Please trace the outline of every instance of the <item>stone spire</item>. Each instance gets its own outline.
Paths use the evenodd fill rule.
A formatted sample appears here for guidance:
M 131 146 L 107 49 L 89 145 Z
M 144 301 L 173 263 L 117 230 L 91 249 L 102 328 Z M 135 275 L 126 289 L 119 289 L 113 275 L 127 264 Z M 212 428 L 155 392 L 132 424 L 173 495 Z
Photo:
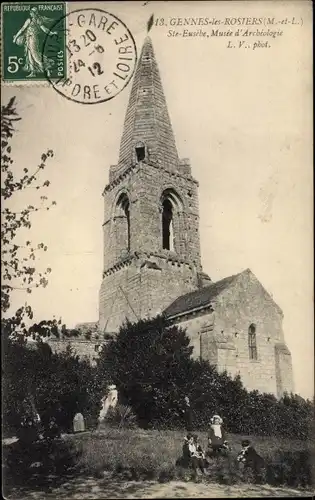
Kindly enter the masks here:
M 164 94 L 161 80 L 150 37 L 148 35 L 145 40 L 135 74 L 126 114 L 123 133 L 121 140 L 118 167 L 127 167 L 140 160 L 150 161 L 164 166 L 171 171 L 177 169 L 179 162 L 175 140 Z

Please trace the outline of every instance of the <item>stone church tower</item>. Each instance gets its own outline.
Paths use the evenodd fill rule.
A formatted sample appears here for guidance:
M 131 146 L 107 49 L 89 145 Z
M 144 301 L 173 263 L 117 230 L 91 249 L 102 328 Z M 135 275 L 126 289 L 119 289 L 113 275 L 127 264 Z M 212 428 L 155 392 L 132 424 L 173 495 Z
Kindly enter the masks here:
M 109 181 L 104 190 L 104 268 L 99 300 L 99 322 L 77 325 L 83 337 L 71 343 L 77 352 L 94 359 L 107 333 L 115 333 L 127 318 L 132 322 L 162 313 L 169 323 L 182 326 L 186 331 L 193 349 L 192 357 L 207 360 L 221 372 L 225 370 L 232 376 L 240 375 L 246 389 L 270 393 L 280 397 L 286 392 L 292 392 L 294 386 L 291 354 L 286 344 L 282 327 L 283 312 L 250 269 L 214 282 L 202 271 L 200 251 L 199 230 L 198 183 L 192 176 L 189 161 L 179 159 L 174 136 L 151 40 L 146 38 L 134 78 L 126 114 L 117 166 L 110 166 Z M 54 350 L 63 350 L 69 341 L 65 339 L 54 343 Z
M 192 177 L 189 160 L 179 158 L 159 72 L 151 40 L 146 37 L 134 78 L 126 114 L 120 148 L 118 164 L 110 167 L 109 182 L 104 190 L 104 265 L 100 296 L 99 326 L 102 331 L 115 333 L 126 318 L 135 321 L 140 318 L 151 317 L 162 312 L 175 298 L 212 282 L 202 271 L 200 255 L 198 194 L 198 182 Z
M 162 313 L 170 323 L 184 327 L 190 339 L 194 357 L 207 360 L 220 371 L 226 370 L 231 376 L 240 375 L 245 388 L 274 394 L 279 397 L 285 392 L 291 392 L 294 388 L 291 354 L 286 344 L 282 328 L 283 312 L 249 269 L 214 283 L 202 270 L 200 251 L 198 195 L 198 182 L 192 177 L 189 160 L 179 158 L 158 68 L 150 38 L 146 38 L 135 74 L 127 109 L 117 165 L 110 167 L 109 183 L 104 190 L 104 265 L 100 296 L 99 322 L 97 327 L 101 333 L 115 333 L 127 317 L 132 322 Z

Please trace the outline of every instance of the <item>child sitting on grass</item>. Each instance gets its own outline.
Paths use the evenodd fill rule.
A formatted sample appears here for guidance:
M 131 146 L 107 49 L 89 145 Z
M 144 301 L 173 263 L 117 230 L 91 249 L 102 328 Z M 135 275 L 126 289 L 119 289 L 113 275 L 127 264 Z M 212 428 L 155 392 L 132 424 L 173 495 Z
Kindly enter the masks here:
M 263 480 L 265 468 L 265 464 L 264 460 L 257 452 L 249 440 L 244 440 L 241 442 L 242 448 L 237 457 L 238 462 L 243 463 L 244 467 L 245 476 L 246 475 L 253 473 L 255 482 L 260 482 Z
M 194 440 L 194 444 L 196 449 L 196 453 L 197 457 L 203 460 L 205 460 L 205 454 L 200 444 L 199 439 L 197 434 L 194 434 L 193 436 Z
M 183 454 L 181 458 L 177 460 L 176 464 L 186 468 L 192 467 L 196 477 L 198 469 L 205 475 L 205 465 L 206 467 L 205 457 L 204 453 L 198 440 L 198 436 L 188 433 L 184 439 L 183 450 Z

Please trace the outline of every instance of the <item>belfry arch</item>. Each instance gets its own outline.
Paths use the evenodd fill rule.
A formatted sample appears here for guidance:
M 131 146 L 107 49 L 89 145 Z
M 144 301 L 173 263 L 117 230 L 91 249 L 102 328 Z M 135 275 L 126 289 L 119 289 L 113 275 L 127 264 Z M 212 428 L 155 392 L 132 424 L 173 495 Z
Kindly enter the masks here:
M 114 214 L 116 239 L 117 247 L 120 253 L 121 251 L 126 252 L 130 252 L 130 204 L 129 199 L 127 193 L 124 192 L 119 195 L 115 207 L 115 216 Z
M 175 190 L 171 188 L 167 188 L 169 189 L 164 190 L 161 197 L 161 210 L 162 214 L 161 221 L 162 247 L 164 250 L 175 251 L 176 249 L 175 244 L 176 236 L 178 225 L 178 214 L 182 209 L 183 205 L 181 199 Z

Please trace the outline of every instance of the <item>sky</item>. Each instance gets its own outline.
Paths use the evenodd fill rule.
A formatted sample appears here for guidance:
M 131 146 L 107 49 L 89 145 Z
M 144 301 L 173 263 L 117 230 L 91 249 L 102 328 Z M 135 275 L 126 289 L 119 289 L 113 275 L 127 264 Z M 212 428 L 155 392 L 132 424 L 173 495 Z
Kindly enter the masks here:
M 168 37 L 168 26 L 152 27 L 151 34 L 180 158 L 190 157 L 194 177 L 199 181 L 200 225 L 201 249 L 203 268 L 214 281 L 250 268 L 284 312 L 284 334 L 292 356 L 296 393 L 312 398 L 314 369 L 313 310 L 313 267 L 312 114 L 311 11 L 309 2 L 287 2 L 156 2 L 142 3 L 89 2 L 89 7 L 96 6 L 114 14 L 124 21 L 134 36 L 139 54 L 146 34 L 146 23 L 153 12 L 156 18 L 254 16 L 275 15 L 280 19 L 291 15 L 303 20 L 303 26 L 282 26 L 283 35 L 270 41 L 271 49 L 251 50 L 231 50 L 226 47 L 227 37 L 192 38 Z M 103 238 L 102 234 L 103 212 L 102 192 L 108 180 L 109 167 L 117 162 L 124 118 L 132 83 L 109 102 L 86 106 L 65 99 L 49 86 L 3 86 L 2 102 L 15 95 L 22 118 L 11 146 L 16 169 L 35 168 L 43 151 L 53 149 L 55 154 L 43 174 L 51 183 L 45 194 L 58 203 L 52 210 L 35 213 L 32 229 L 25 233 L 25 239 L 46 244 L 49 249 L 36 260 L 38 267 L 52 267 L 48 286 L 26 297 L 24 292 L 16 292 L 13 297 L 13 308 L 26 300 L 34 307 L 36 320 L 59 316 L 70 327 L 78 323 L 98 320 L 98 295 L 102 273 Z M 28 192 L 15 202 L 17 206 L 33 202 L 37 193 Z M 71 9 L 87 6 L 82 2 L 72 4 Z

